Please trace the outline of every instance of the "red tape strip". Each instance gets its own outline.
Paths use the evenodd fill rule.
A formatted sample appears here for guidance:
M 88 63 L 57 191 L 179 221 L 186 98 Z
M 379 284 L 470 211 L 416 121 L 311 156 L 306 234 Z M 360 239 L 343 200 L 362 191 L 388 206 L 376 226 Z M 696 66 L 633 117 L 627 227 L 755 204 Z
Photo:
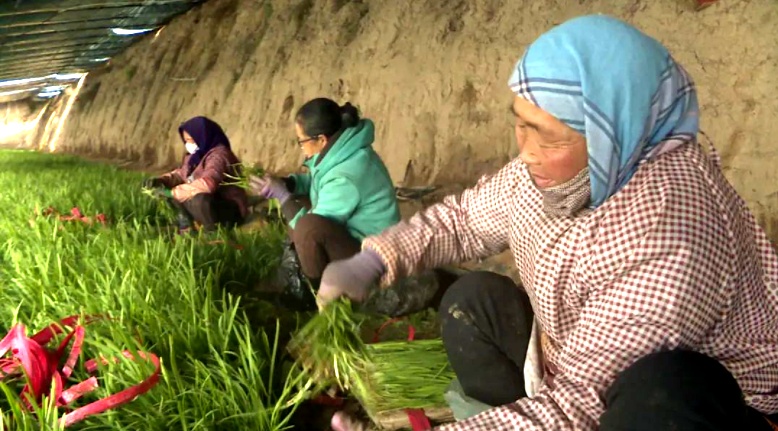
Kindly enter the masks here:
M 85 380 L 78 383 L 63 391 L 59 398 L 59 403 L 62 405 L 67 405 L 78 399 L 84 395 L 91 392 L 99 386 L 97 379 L 93 376 Z
M 423 409 L 404 409 L 405 412 L 411 425 L 412 431 L 426 431 L 432 428 L 431 424 L 425 413 Z
M 23 369 L 28 378 L 28 382 L 22 390 L 22 394 L 31 392 L 37 402 L 52 387 L 57 400 L 57 407 L 64 407 L 98 387 L 98 381 L 94 376 L 63 391 L 63 374 L 67 379 L 71 374 L 81 352 L 86 328 L 78 324 L 81 317 L 75 314 L 50 325 L 29 338 L 26 335 L 26 330 L 23 324 L 16 324 L 0 343 L 0 357 L 10 351 L 13 356 L 9 358 L 0 358 L 0 379 L 10 374 L 20 374 Z M 161 365 L 158 357 L 151 353 L 140 351 L 133 354 L 129 351 L 123 351 L 121 356 L 134 361 L 138 358 L 154 363 L 155 371 L 141 383 L 71 411 L 60 418 L 61 424 L 66 427 L 83 420 L 88 417 L 128 403 L 148 391 L 159 382 Z M 73 328 L 65 337 L 55 351 L 44 347 L 57 335 L 64 333 L 66 327 Z M 97 369 L 98 360 L 90 359 L 84 365 L 89 373 L 94 373 Z M 61 371 L 56 368 L 72 340 L 73 343 Z M 97 315 L 84 317 L 84 323 L 90 323 L 100 319 L 109 319 L 109 317 Z M 112 362 L 104 358 L 100 358 L 100 363 L 107 365 Z M 114 357 L 112 363 L 119 363 L 119 357 Z M 27 407 L 32 410 L 32 405 L 28 403 Z
M 227 245 L 232 248 L 236 250 L 243 250 L 244 248 L 242 245 L 231 241 L 217 240 L 211 240 L 206 243 L 206 244 L 211 245 L 223 245 L 221 244 Z
M 73 368 L 81 352 L 83 342 L 85 334 L 85 328 L 82 326 L 77 326 L 62 342 L 59 347 L 57 356 L 62 357 L 67 346 L 72 338 L 74 340 L 73 345 L 62 369 L 63 375 L 68 379 L 72 373 Z
M 137 356 L 154 364 L 155 368 L 153 374 L 139 384 L 123 390 L 100 400 L 93 402 L 64 415 L 60 420 L 63 424 L 66 427 L 83 420 L 87 417 L 93 415 L 115 408 L 130 402 L 140 395 L 146 393 L 158 383 L 160 374 L 160 362 L 158 357 L 152 353 L 138 351 Z M 93 358 L 85 364 L 89 372 L 93 372 L 96 368 L 96 363 Z M 125 358 L 135 360 L 135 356 L 129 351 L 121 352 Z M 102 363 L 106 364 L 109 362 L 105 359 L 101 359 Z M 113 358 L 116 363 L 118 358 Z
M 399 322 L 403 320 L 408 320 L 405 318 L 393 318 L 384 322 L 375 332 L 371 343 L 378 343 L 380 340 L 380 335 L 386 328 L 392 324 Z M 408 336 L 407 340 L 412 342 L 415 338 L 415 333 L 416 331 L 414 326 L 409 323 L 408 330 Z
M 90 225 L 93 223 L 93 219 L 90 217 L 84 216 L 80 209 L 77 207 L 72 208 L 69 215 L 62 215 L 59 211 L 51 206 L 42 211 L 41 215 L 46 216 L 53 215 L 57 216 L 59 220 L 66 221 L 79 221 Z M 99 213 L 94 217 L 94 221 L 96 221 L 101 224 L 105 225 L 107 220 L 105 214 Z

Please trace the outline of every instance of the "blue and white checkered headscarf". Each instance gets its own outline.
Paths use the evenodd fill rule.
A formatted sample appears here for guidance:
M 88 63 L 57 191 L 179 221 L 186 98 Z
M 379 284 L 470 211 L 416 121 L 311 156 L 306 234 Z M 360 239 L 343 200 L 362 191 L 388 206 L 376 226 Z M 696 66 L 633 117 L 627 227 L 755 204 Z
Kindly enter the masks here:
M 591 189 L 591 207 L 596 208 L 625 185 L 635 172 L 639 161 L 649 158 L 696 138 L 699 116 L 696 92 L 692 81 L 661 44 L 625 22 L 603 15 L 590 15 L 570 20 L 545 33 L 532 43 L 518 62 L 508 84 L 513 92 L 538 106 L 586 137 L 589 159 L 588 163 Z

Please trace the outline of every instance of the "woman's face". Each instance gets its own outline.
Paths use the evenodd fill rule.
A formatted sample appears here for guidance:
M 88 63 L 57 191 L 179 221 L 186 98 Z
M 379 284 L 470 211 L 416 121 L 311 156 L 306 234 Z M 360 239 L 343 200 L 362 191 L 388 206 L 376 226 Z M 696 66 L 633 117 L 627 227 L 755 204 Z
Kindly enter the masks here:
M 516 96 L 512 105 L 512 110 L 515 117 L 515 132 L 521 159 L 527 166 L 531 177 L 538 188 L 543 189 L 559 185 L 569 181 L 588 165 L 588 158 L 586 141 L 583 135 L 579 133 L 534 104 L 520 97 Z
M 297 123 L 295 123 L 295 131 L 297 138 L 297 142 L 303 152 L 306 159 L 320 153 L 328 143 L 328 138 L 323 135 L 312 137 L 305 134 L 301 126 Z
M 184 130 L 182 133 L 182 137 L 183 137 L 185 143 L 196 143 L 192 136 L 188 134 L 188 132 Z

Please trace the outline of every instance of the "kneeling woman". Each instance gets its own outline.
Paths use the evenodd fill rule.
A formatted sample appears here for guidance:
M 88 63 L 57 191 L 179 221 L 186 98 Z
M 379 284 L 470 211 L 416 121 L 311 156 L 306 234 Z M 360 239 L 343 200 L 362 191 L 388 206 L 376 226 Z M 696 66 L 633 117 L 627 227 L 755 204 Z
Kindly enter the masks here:
M 372 148 L 374 140 L 374 123 L 368 119 L 360 119 L 356 108 L 348 103 L 341 107 L 331 99 L 319 98 L 305 103 L 297 113 L 295 119 L 296 142 L 304 154 L 308 173 L 292 175 L 283 179 L 267 177 L 250 179 L 252 189 L 262 197 L 278 199 L 291 230 L 290 237 L 297 254 L 302 273 L 315 286 L 328 262 L 351 257 L 360 251 L 362 241 L 366 236 L 375 235 L 400 221 L 400 215 L 393 184 L 387 169 L 379 156 Z M 310 198 L 311 208 L 302 205 L 295 197 Z M 316 307 L 312 294 L 308 306 Z
M 199 223 L 204 231 L 212 231 L 219 225 L 231 226 L 242 222 L 248 211 L 247 197 L 244 190 L 236 186 L 224 184 L 227 176 L 237 176 L 238 159 L 231 150 L 229 141 L 222 129 L 216 122 L 204 117 L 194 117 L 179 126 L 179 133 L 187 152 L 181 167 L 159 177 L 150 180 L 147 185 L 156 188 L 164 188 L 162 193 L 170 199 L 170 203 L 179 211 L 178 218 L 179 229 L 184 230 L 190 228 L 192 220 Z

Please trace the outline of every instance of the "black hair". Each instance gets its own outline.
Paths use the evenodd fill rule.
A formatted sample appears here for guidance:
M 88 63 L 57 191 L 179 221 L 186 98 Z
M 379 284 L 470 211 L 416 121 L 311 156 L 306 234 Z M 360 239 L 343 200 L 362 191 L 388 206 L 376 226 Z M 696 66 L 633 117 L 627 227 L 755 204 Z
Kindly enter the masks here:
M 295 121 L 299 124 L 306 135 L 312 137 L 323 135 L 329 138 L 341 131 L 347 128 L 356 126 L 360 119 L 359 112 L 357 108 L 348 102 L 341 106 L 331 99 L 325 98 L 316 98 L 305 103 L 297 112 L 295 116 Z

